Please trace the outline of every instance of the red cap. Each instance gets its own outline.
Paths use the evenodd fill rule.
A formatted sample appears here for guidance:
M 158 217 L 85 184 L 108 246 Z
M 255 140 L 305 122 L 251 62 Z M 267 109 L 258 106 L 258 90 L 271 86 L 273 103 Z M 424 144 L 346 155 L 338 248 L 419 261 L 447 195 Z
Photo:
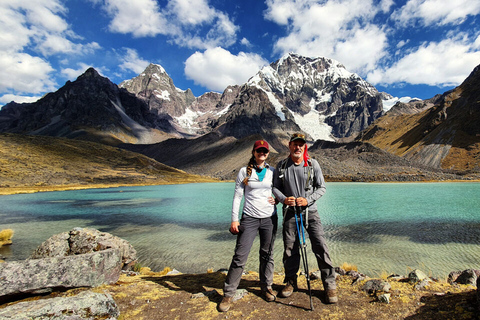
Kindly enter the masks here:
M 254 148 L 252 149 L 256 150 L 260 148 L 264 148 L 268 150 L 269 150 L 269 144 L 264 140 L 257 140 L 254 145 Z

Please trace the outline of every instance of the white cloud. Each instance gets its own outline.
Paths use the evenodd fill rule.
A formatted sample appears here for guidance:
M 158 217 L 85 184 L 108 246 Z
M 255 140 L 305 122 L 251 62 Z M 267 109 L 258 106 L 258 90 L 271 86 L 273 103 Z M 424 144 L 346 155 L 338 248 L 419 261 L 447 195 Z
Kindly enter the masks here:
M 480 50 L 480 35 L 478 35 L 475 41 L 472 46 L 475 49 Z
M 134 49 L 128 48 L 124 48 L 125 52 L 125 55 L 121 58 L 122 62 L 119 67 L 123 70 L 129 70 L 135 72 L 133 73 L 139 74 L 143 72 L 147 66 L 148 66 L 149 62 L 140 58 L 137 51 Z
M 367 26 L 367 27 L 355 30 L 355 32 L 350 35 L 347 41 L 339 41 L 335 46 L 335 55 L 336 59 L 358 73 L 366 74 L 368 70 L 374 69 L 377 65 L 377 63 L 386 53 L 387 41 L 387 37 L 383 31 L 376 26 L 372 25 Z M 355 54 L 352 55 L 353 51 Z
M 5 0 L 0 3 L 0 50 L 5 50 L 11 52 L 20 52 L 26 48 L 32 49 L 45 56 L 58 53 L 80 53 L 84 51 L 84 47 L 91 49 L 95 47 L 95 43 L 85 45 L 77 43 L 73 43 L 70 39 L 74 39 L 78 40 L 80 38 L 72 31 L 64 18 L 67 12 L 61 1 L 55 0 L 24 0 L 20 1 L 10 0 Z
M 30 38 L 33 33 L 26 25 L 26 17 L 20 10 L 16 10 L 7 5 L 8 3 L 4 2 L 0 2 L 0 52 L 3 53 L 7 51 L 10 52 L 16 52 L 23 49 L 27 45 L 29 44 Z
M 298 13 L 296 9 L 297 5 L 297 1 L 293 0 L 267 0 L 266 2 L 267 6 L 267 10 L 265 12 L 265 18 L 274 22 L 281 25 L 288 25 L 290 20 L 295 17 Z M 299 7 L 303 1 L 298 1 Z
M 215 9 L 214 9 L 208 5 L 207 1 L 203 0 L 171 0 L 168 5 L 168 7 L 175 16 L 180 20 L 181 24 L 192 25 L 196 25 L 212 21 L 217 13 Z
M 154 36 L 160 34 L 168 34 L 174 32 L 170 27 L 167 28 L 168 22 L 159 10 L 159 8 L 156 0 L 137 0 L 133 1 L 129 0 L 105 0 L 104 7 L 106 11 L 112 18 L 112 20 L 109 26 L 110 31 L 121 33 L 131 33 L 134 37 Z
M 3 107 L 1 106 L 10 102 L 14 101 L 17 103 L 28 103 L 35 102 L 41 98 L 41 96 L 25 96 L 10 94 L 4 94 L 6 95 L 0 96 L 0 109 Z
M 425 84 L 439 86 L 448 86 L 459 85 L 480 61 L 480 51 L 476 51 L 472 50 L 472 46 L 465 37 L 460 36 L 456 39 L 448 39 L 438 42 L 425 43 L 402 58 L 392 66 L 387 68 L 374 70 L 368 74 L 367 81 L 373 84 L 393 84 L 399 82 L 404 82 L 412 84 Z
M 68 80 L 73 81 L 75 80 L 81 75 L 89 68 L 92 66 L 84 63 L 78 63 L 79 67 L 77 69 L 69 68 L 65 68 L 61 70 L 61 72 Z
M 27 0 L 25 1 L 19 1 L 19 7 L 24 10 L 28 21 L 33 25 L 37 27 L 41 30 L 44 30 L 51 33 L 56 33 L 60 34 L 64 32 L 69 28 L 68 24 L 62 17 L 66 15 L 67 11 L 61 1 L 49 0 L 41 0 L 37 1 L 33 0 Z
M 126 34 L 130 33 L 136 37 L 142 37 L 162 35 L 169 37 L 172 42 L 179 46 L 198 49 L 212 48 L 220 45 L 227 47 L 236 42 L 236 34 L 239 29 L 226 14 L 212 7 L 204 0 L 170 0 L 164 8 L 160 8 L 156 0 L 104 0 L 104 8 L 112 20 L 109 26 L 110 31 Z
M 62 36 L 55 34 L 46 34 L 43 41 L 38 45 L 38 49 L 42 54 L 43 56 L 47 56 L 52 55 L 58 53 L 70 53 L 74 52 L 77 46 L 69 40 Z
M 394 1 L 392 0 L 381 0 L 379 6 L 380 7 L 382 12 L 386 13 L 390 11 L 390 8 L 394 5 Z
M 374 84 L 392 84 L 397 82 L 446 86 L 459 85 L 480 61 L 478 28 L 468 27 L 469 34 L 461 32 L 456 26 L 462 23 L 470 15 L 480 15 L 480 0 L 410 0 L 402 7 L 393 12 L 392 17 L 397 23 L 393 25 L 381 20 L 383 15 L 388 14 L 395 3 L 391 0 L 374 1 L 346 0 L 266 0 L 267 8 L 264 14 L 265 18 L 285 27 L 287 34 L 283 37 L 278 39 L 274 45 L 274 51 L 282 55 L 288 52 L 294 52 L 308 56 L 323 56 L 340 61 L 349 70 L 367 76 L 367 80 Z M 455 25 L 455 30 L 439 32 L 437 42 L 430 42 L 405 38 L 392 38 L 402 34 L 408 34 L 408 28 L 420 21 L 421 25 L 441 27 L 448 24 Z
M 480 13 L 480 1 L 476 0 L 409 0 L 404 6 L 392 14 L 392 18 L 398 21 L 402 25 L 407 25 L 412 24 L 417 21 L 426 26 L 435 25 L 458 24 L 462 23 L 469 15 L 476 15 Z
M 37 94 L 54 88 L 55 83 L 52 79 L 51 73 L 54 71 L 49 63 L 38 57 L 34 57 L 24 53 L 12 53 L 7 55 L 2 53 L 0 56 L 0 79 L 0 92 L 3 92 L 13 90 L 19 93 L 32 93 Z
M 389 0 L 383 1 L 379 4 L 375 4 L 372 0 L 317 1 L 295 0 L 267 0 L 268 8 L 265 13 L 265 18 L 287 27 L 288 35 L 277 40 L 275 44 L 274 51 L 282 55 L 288 52 L 294 52 L 308 56 L 323 56 L 335 59 L 342 62 L 349 70 L 359 73 L 363 72 L 367 69 L 374 67 L 379 59 L 386 55 L 387 37 L 383 29 L 371 23 L 376 14 L 388 9 L 393 3 Z
M 251 47 L 252 45 L 248 39 L 244 38 L 242 38 L 240 42 L 241 44 L 247 47 Z
M 402 40 L 398 41 L 398 42 L 396 46 L 396 48 L 401 48 L 408 44 L 409 42 L 409 40 Z
M 257 54 L 240 52 L 237 56 L 222 48 L 218 47 L 217 48 L 207 49 L 204 53 L 196 52 L 187 59 L 185 63 L 185 73 L 188 78 L 192 79 L 195 83 L 203 86 L 211 90 L 222 92 L 228 85 L 243 84 L 252 76 L 256 74 L 260 69 L 269 63 Z
M 0 90 L 3 94 L 2 100 L 18 97 L 19 101 L 26 101 L 37 99 L 37 96 L 29 97 L 23 95 L 34 95 L 55 89 L 56 84 L 51 63 L 44 58 L 58 53 L 63 54 L 67 53 L 71 55 L 91 52 L 99 48 L 98 43 L 93 42 L 86 45 L 72 42 L 81 38 L 71 30 L 65 18 L 68 11 L 61 0 L 1 0 L 0 5 L 0 71 Z

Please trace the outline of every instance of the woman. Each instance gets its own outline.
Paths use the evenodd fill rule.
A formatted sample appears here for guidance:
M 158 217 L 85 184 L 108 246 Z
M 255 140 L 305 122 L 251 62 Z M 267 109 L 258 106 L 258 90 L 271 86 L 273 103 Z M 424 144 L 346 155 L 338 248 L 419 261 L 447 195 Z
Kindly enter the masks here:
M 259 271 L 262 293 L 266 300 L 270 302 L 275 300 L 275 294 L 272 289 L 274 265 L 273 260 L 273 248 L 277 227 L 278 218 L 276 212 L 275 202 L 272 196 L 273 170 L 266 162 L 269 152 L 269 144 L 263 140 L 259 140 L 254 143 L 251 158 L 247 166 L 240 169 L 236 180 L 235 191 L 232 208 L 232 220 L 230 228 L 230 232 L 238 235 L 234 255 L 224 285 L 224 297 L 218 307 L 219 311 L 224 312 L 229 310 L 238 286 L 251 248 L 257 232 L 260 236 L 260 264 Z M 238 218 L 242 196 L 245 199 L 240 223 Z

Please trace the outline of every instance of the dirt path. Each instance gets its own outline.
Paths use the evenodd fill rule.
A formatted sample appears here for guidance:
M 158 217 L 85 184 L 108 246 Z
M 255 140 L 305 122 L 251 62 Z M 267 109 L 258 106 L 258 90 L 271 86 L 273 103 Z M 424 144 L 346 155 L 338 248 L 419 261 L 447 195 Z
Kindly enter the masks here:
M 223 283 L 225 275 L 219 272 L 202 274 L 185 274 L 161 276 L 158 272 L 140 276 L 122 276 L 117 284 L 103 287 L 97 290 L 110 292 L 120 308 L 122 320 L 133 319 L 137 320 L 176 319 L 337 319 L 475 319 L 476 291 L 473 286 L 457 285 L 453 286 L 447 283 L 434 282 L 422 291 L 416 291 L 410 283 L 389 280 L 392 287 L 390 304 L 379 302 L 377 298 L 361 290 L 362 283 L 352 285 L 352 279 L 348 276 L 341 276 L 337 279 L 339 299 L 339 303 L 333 305 L 325 304 L 322 285 L 320 280 L 311 281 L 314 311 L 310 311 L 309 297 L 304 276 L 299 278 L 299 290 L 288 298 L 279 298 L 274 302 L 266 302 L 261 296 L 258 274 L 253 272 L 243 276 L 239 289 L 245 289 L 249 293 L 235 303 L 227 313 L 219 313 L 216 308 L 221 299 Z M 280 290 L 282 286 L 283 276 L 276 274 L 274 280 L 274 290 Z

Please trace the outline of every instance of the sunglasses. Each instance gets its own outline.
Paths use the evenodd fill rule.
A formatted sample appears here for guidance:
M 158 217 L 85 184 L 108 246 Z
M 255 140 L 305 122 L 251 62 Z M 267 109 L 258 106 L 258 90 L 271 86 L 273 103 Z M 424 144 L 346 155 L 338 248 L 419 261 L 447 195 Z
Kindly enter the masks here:
M 300 133 L 296 133 L 292 135 L 292 139 L 295 138 L 300 138 L 304 140 L 305 140 L 305 135 Z
M 261 148 L 254 150 L 258 153 L 270 153 L 268 152 L 270 151 L 265 148 Z

